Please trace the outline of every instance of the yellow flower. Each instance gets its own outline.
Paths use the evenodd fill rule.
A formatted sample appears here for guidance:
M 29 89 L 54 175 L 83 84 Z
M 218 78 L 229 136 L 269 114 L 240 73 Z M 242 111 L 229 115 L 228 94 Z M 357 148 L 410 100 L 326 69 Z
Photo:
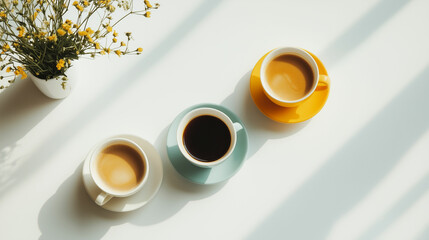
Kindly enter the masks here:
M 85 31 L 79 31 L 78 34 L 80 36 L 86 36 L 88 33 Z
M 85 7 L 89 6 L 89 2 L 86 0 L 84 0 L 83 4 Z
M 152 6 L 148 0 L 144 0 L 144 2 L 147 6 L 147 7 L 151 8 Z
M 72 25 L 72 21 L 68 19 L 64 22 L 67 23 L 65 24 Z
M 118 33 L 115 31 L 114 30 L 113 36 L 116 37 L 118 36 Z
M 109 55 L 111 51 L 111 49 L 109 48 L 105 48 L 105 50 Z
M 109 24 L 106 28 L 106 29 L 108 32 L 112 32 L 112 28 Z
M 150 18 L 151 14 L 150 10 L 149 12 L 148 10 L 144 15 L 146 16 L 144 17 Z
M 15 69 L 14 73 L 16 76 L 21 75 L 21 79 L 23 79 L 27 78 L 27 74 L 25 72 L 23 67 L 22 66 L 18 66 L 16 70 Z
M 121 46 L 126 46 L 126 45 L 122 40 L 121 42 Z
M 3 11 L 0 12 L 0 17 L 2 18 L 6 18 L 7 16 L 5 12 Z
M 60 59 L 57 63 L 56 67 L 57 67 L 58 70 L 62 70 L 60 69 L 63 68 L 65 65 L 65 61 L 62 59 Z
M 86 30 L 86 32 L 90 35 L 92 35 L 94 32 L 89 26 Z
M 123 53 L 119 50 L 116 50 L 115 53 L 119 56 Z
M 58 29 L 57 32 L 60 36 L 64 36 L 66 33 L 67 32 L 62 29 Z
M 111 40 L 115 43 L 118 41 L 116 40 L 118 39 L 114 38 Z
M 93 40 L 91 36 L 87 35 L 86 36 L 87 38 L 90 43 L 93 43 Z
M 23 72 L 20 72 L 21 76 L 21 79 L 26 79 L 27 77 L 27 73 L 26 75 L 25 71 L 21 71 Z
M 138 52 L 142 52 L 144 50 L 141 48 L 137 48 L 137 49 Z
M 74 1 L 72 5 L 75 6 L 79 5 L 78 4 L 78 1 Z
M 11 72 L 11 67 L 7 67 L 6 71 L 7 73 Z
M 103 50 L 101 51 L 100 52 L 101 55 L 105 55 L 107 53 Z
M 81 12 L 83 12 L 83 8 L 84 9 L 81 5 L 77 5 L 76 8 Z
M 3 51 L 5 52 L 9 50 L 10 48 L 9 44 L 5 43 L 7 44 L 3 45 Z
M 38 14 L 37 10 L 36 12 L 34 12 L 32 19 L 34 22 L 36 19 Z
M 53 42 L 57 41 L 57 35 L 55 34 L 52 35 L 47 37 L 48 40 L 51 41 L 55 41 Z
M 79 26 L 77 24 L 73 24 L 73 28 L 78 28 Z
M 109 4 L 111 0 L 100 0 L 99 3 L 99 4 L 104 5 L 102 4 L 106 5 Z
M 25 27 L 21 26 L 19 26 L 18 28 L 17 26 L 17 31 L 18 29 L 19 33 L 18 37 L 23 37 L 25 33 Z
M 98 49 L 100 49 L 100 45 L 97 41 L 95 44 L 95 48 Z
M 62 27 L 64 30 L 69 30 L 71 27 L 72 26 L 66 23 L 64 23 L 63 22 Z

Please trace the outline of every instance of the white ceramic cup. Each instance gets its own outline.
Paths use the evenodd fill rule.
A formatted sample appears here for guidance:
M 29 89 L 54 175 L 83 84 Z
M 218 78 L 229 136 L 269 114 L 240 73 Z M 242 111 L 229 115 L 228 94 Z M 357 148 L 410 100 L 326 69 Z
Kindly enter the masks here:
M 282 47 L 274 50 L 267 54 L 267 55 L 262 62 L 261 66 L 260 75 L 261 82 L 265 95 L 273 102 L 278 105 L 285 107 L 293 107 L 298 105 L 311 96 L 318 86 L 324 85 L 325 86 L 329 85 L 330 83 L 329 77 L 326 75 L 321 75 L 317 64 L 315 60 L 309 53 L 304 50 L 300 48 L 292 47 Z M 283 99 L 276 94 L 274 92 L 269 85 L 266 72 L 267 68 L 273 59 L 283 55 L 293 55 L 298 57 L 304 60 L 309 65 L 311 69 L 313 74 L 313 78 L 312 85 L 309 92 L 299 99 L 293 100 L 287 100 Z
M 149 166 L 147 157 L 145 153 L 141 148 L 141 147 L 134 142 L 128 139 L 124 138 L 111 138 L 97 145 L 92 152 L 90 158 L 90 175 L 97 186 L 101 190 L 97 197 L 95 201 L 100 206 L 105 204 L 114 197 L 127 197 L 132 195 L 138 192 L 143 186 L 146 182 L 148 177 L 149 171 Z M 105 149 L 114 145 L 124 145 L 136 151 L 140 156 L 139 160 L 142 161 L 142 172 L 143 170 L 142 178 L 138 184 L 133 188 L 129 190 L 125 191 L 119 191 L 111 187 L 103 181 L 97 168 L 97 163 L 99 159 L 99 154 Z
M 188 161 L 196 166 L 206 168 L 210 168 L 215 166 L 221 163 L 227 159 L 231 154 L 236 146 L 237 138 L 237 132 L 241 130 L 243 127 L 240 123 L 234 122 L 223 112 L 213 108 L 204 107 L 202 108 L 194 109 L 186 114 L 181 120 L 178 126 L 177 131 L 177 140 L 178 146 L 180 150 L 183 155 Z M 231 142 L 229 147 L 225 154 L 220 158 L 216 160 L 212 161 L 201 161 L 193 157 L 186 149 L 183 137 L 186 128 L 189 122 L 196 118 L 200 116 L 204 116 L 207 115 L 212 116 L 221 120 L 227 126 L 230 133 L 231 138 Z

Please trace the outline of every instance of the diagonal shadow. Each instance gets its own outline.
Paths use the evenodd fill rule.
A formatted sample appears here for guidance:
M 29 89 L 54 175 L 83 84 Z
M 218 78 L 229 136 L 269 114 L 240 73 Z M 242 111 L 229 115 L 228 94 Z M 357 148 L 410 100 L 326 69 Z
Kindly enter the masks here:
M 134 213 L 114 214 L 98 208 L 91 202 L 82 187 L 80 168 L 60 186 L 58 190 L 43 206 L 39 214 L 38 224 L 42 234 L 41 239 L 56 239 L 61 238 L 74 239 L 78 236 L 90 236 L 95 239 L 102 238 L 111 226 L 130 222 L 130 218 L 125 218 L 125 216 L 131 217 L 131 222 L 141 225 L 153 224 L 162 221 L 176 213 L 189 201 L 208 196 L 219 190 L 223 185 L 214 186 L 206 189 L 188 187 L 190 185 L 177 180 L 172 177 L 167 177 L 162 186 L 174 191 L 166 192 L 161 189 L 156 201 L 162 204 L 151 203 L 144 207 L 149 214 L 143 215 L 137 211 Z M 67 128 L 62 128 L 66 130 L 60 136 L 56 136 L 42 146 L 34 157 L 39 159 L 38 165 L 41 160 L 49 158 L 51 149 L 59 147 L 71 138 L 79 130 L 80 126 L 92 120 L 91 116 L 95 116 L 103 110 L 99 106 L 99 101 L 107 105 L 113 102 L 142 75 L 160 61 L 181 40 L 219 5 L 222 1 L 202 1 L 200 5 L 185 19 L 149 54 L 141 61 L 126 72 L 127 74 L 116 81 L 109 87 L 84 109 L 66 124 Z M 67 195 L 70 189 L 80 191 L 69 199 Z M 166 137 L 167 127 L 157 141 L 157 145 Z M 35 166 L 27 166 L 22 172 L 29 172 Z M 165 201 L 169 201 L 169 207 L 161 206 Z M 175 204 L 170 204 L 172 198 L 176 198 Z M 165 167 L 171 174 L 172 168 Z M 107 224 L 99 219 L 107 219 Z M 162 158 L 165 164 L 165 152 Z M 180 190 L 188 190 L 185 194 Z M 134 72 L 138 74 L 137 78 Z
M 352 138 L 313 175 L 296 191 L 287 199 L 250 235 L 248 239 L 262 239 L 268 236 L 284 239 L 324 239 L 337 219 L 360 201 L 393 167 L 413 144 L 429 127 L 429 111 L 427 107 L 427 93 L 429 89 L 429 66 L 381 111 L 357 134 Z
M 267 141 L 267 131 L 271 138 L 282 138 L 290 136 L 296 133 L 306 126 L 311 120 L 300 123 L 290 124 L 285 124 L 277 123 L 266 117 L 257 109 L 252 100 L 248 90 L 248 83 L 251 71 L 248 71 L 240 80 L 233 93 L 220 103 L 230 108 L 242 118 L 249 130 L 249 137 L 251 146 L 249 149 L 249 157 L 253 156 Z M 329 46 L 327 49 L 320 54 L 325 63 L 331 66 L 335 64 L 348 54 L 350 50 L 356 47 L 380 27 L 389 17 L 393 15 L 407 3 L 410 1 L 406 0 L 382 0 L 368 12 L 364 15 L 353 25 L 333 42 Z
M 13 185 L 18 178 L 14 174 L 16 170 L 24 163 L 23 158 L 20 153 L 21 144 L 20 140 L 52 111 L 61 103 L 48 98 L 41 93 L 34 85 L 31 81 L 27 79 L 23 80 L 19 79 L 9 88 L 4 91 L 0 95 L 0 182 L 0 193 L 5 187 Z
M 324 50 L 320 55 L 324 60 L 328 66 L 334 65 L 347 55 L 353 49 L 357 47 L 379 28 L 392 16 L 397 12 L 405 5 L 411 1 L 408 0 L 381 0 L 369 11 L 358 20 Z
M 163 162 L 164 176 L 162 185 L 158 193 L 150 203 L 137 210 L 130 212 L 120 213 L 107 211 L 98 206 L 91 200 L 83 186 L 83 182 L 82 173 L 83 163 L 81 163 L 74 173 L 61 184 L 57 190 L 44 204 L 40 210 L 38 217 L 38 222 L 41 233 L 40 240 L 59 239 L 101 239 L 109 231 L 110 227 L 120 225 L 126 223 L 130 223 L 141 226 L 156 224 L 165 220 L 174 215 L 187 204 L 191 201 L 196 201 L 210 196 L 220 190 L 226 183 L 221 183 L 209 186 L 205 185 L 197 185 L 186 180 L 176 172 L 168 159 L 166 149 L 166 143 L 168 128 L 167 126 L 161 133 L 154 145 L 160 150 L 161 158 Z
M 429 226 L 427 226 L 425 230 L 417 237 L 416 236 L 416 240 L 425 240 L 429 239 Z
M 41 233 L 40 240 L 61 239 L 65 240 L 70 239 L 102 239 L 110 227 L 122 224 L 127 221 L 124 218 L 125 214 L 116 214 L 105 210 L 99 207 L 89 198 L 83 185 L 82 172 L 83 163 L 81 163 L 71 176 L 66 179 L 57 190 L 55 194 L 50 198 L 47 201 L 40 210 L 38 218 L 38 222 Z
M 421 197 L 425 194 L 429 188 L 429 175 L 426 176 L 411 188 L 390 210 L 390 211 L 380 218 L 380 220 L 374 224 L 364 233 L 358 239 L 362 240 L 367 239 L 375 239 L 386 229 L 399 217 L 408 210 L 410 206 L 411 206 Z
M 35 167 L 39 166 L 44 161 L 50 158 L 53 153 L 52 149 L 59 149 L 77 133 L 82 129 L 82 126 L 89 123 L 93 120 L 93 116 L 99 115 L 105 108 L 99 106 L 101 102 L 106 106 L 111 104 L 128 89 L 132 87 L 137 81 L 143 79 L 140 77 L 161 61 L 164 56 L 169 52 L 206 17 L 223 1 L 203 1 L 170 33 L 148 54 L 140 61 L 124 72 L 124 75 L 122 75 L 109 86 L 92 101 L 87 104 L 77 115 L 61 126 L 61 135 L 53 131 L 53 136 L 46 141 L 40 144 L 38 151 L 32 154 L 32 158 L 38 161 L 29 161 L 25 166 L 21 166 L 16 172 L 19 176 L 27 176 L 33 172 Z M 24 177 L 15 180 L 15 184 L 19 183 Z M 6 187 L 0 190 L 0 193 L 4 192 L 9 187 Z

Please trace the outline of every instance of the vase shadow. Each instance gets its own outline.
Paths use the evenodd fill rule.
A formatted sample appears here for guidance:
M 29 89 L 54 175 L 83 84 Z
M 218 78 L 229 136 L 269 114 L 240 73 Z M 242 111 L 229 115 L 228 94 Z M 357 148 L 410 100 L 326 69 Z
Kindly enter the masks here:
M 105 108 L 100 108 L 100 101 L 105 105 L 113 104 L 116 100 L 141 79 L 153 67 L 159 64 L 160 61 L 184 38 L 206 17 L 217 7 L 221 4 L 222 1 L 203 1 L 184 19 L 178 23 L 177 27 L 164 38 L 151 51 L 135 64 L 128 67 L 121 76 L 97 95 L 93 101 L 89 102 L 73 116 L 50 132 L 50 134 L 45 140 L 38 143 L 40 148 L 32 153 L 32 158 L 40 160 L 37 164 L 48 161 L 52 156 L 55 151 L 52 149 L 58 149 L 69 141 L 81 131 L 83 125 L 91 123 Z M 2 133 L 0 141 L 0 150 L 7 147 L 16 141 L 10 139 L 19 139 L 38 123 L 37 118 L 38 114 L 32 114 L 29 118 L 35 120 L 22 131 L 13 125 L 5 126 L 7 125 L 0 126 L 0 131 L 6 128 L 10 128 L 9 132 L 13 135 L 13 138 L 7 137 Z M 24 166 L 15 166 L 15 172 L 19 172 L 18 176 L 30 175 L 33 168 L 38 166 L 29 162 Z M 60 104 L 54 100 L 51 100 L 36 91 L 34 94 L 39 94 L 41 99 L 53 105 Z M 0 193 L 6 189 L 5 185 L 0 181 Z M 14 185 L 22 182 L 19 177 L 15 177 Z M 6 150 L 4 155 L 9 155 L 10 150 Z M 12 88 L 1 93 L 1 95 L 12 90 Z M 0 179 L 9 179 L 9 177 L 3 177 Z M 39 121 L 44 117 L 39 116 Z M 4 97 L 0 95 L 0 101 Z M 33 111 L 36 108 L 28 108 Z M 25 119 L 20 119 L 23 121 L 30 121 Z M 56 134 L 61 130 L 62 134 Z M 0 107 L 0 112 L 4 111 Z M 81 78 L 86 80 L 84 76 Z M 6 144 L 8 146 L 1 147 Z
M 19 79 L 12 85 L 0 93 L 0 112 L 1 113 L 0 122 L 0 194 L 17 179 L 25 178 L 25 174 L 22 174 L 20 166 L 25 158 L 22 154 L 20 140 L 27 134 L 52 111 L 60 104 L 60 101 L 50 99 L 43 95 L 29 79 Z
M 221 105 L 228 107 L 240 117 L 247 129 L 249 137 L 249 142 L 248 159 L 252 156 L 270 139 L 275 139 L 289 137 L 296 133 L 305 127 L 311 120 L 308 120 L 304 122 L 292 124 L 283 124 L 270 119 L 261 112 L 254 103 L 250 93 L 250 89 L 249 85 L 250 81 L 251 71 L 248 71 L 238 82 L 233 93 L 226 97 L 221 103 Z

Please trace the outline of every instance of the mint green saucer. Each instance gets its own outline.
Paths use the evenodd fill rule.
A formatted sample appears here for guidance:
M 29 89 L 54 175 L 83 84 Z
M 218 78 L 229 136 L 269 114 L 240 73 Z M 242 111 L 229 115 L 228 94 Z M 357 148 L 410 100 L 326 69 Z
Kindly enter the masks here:
M 232 177 L 241 167 L 246 157 L 248 146 L 248 135 L 243 123 L 233 112 L 223 106 L 212 104 L 199 104 L 188 108 L 180 113 L 174 120 L 170 126 L 168 131 L 167 142 L 167 153 L 170 161 L 178 173 L 190 181 L 199 184 L 215 184 L 226 180 Z M 191 163 L 183 156 L 178 147 L 176 137 L 178 124 L 185 114 L 197 108 L 201 108 L 202 107 L 210 107 L 221 111 L 230 117 L 233 122 L 239 122 L 244 128 L 237 133 L 238 136 L 236 146 L 230 157 L 220 164 L 211 168 L 201 168 L 196 166 Z

